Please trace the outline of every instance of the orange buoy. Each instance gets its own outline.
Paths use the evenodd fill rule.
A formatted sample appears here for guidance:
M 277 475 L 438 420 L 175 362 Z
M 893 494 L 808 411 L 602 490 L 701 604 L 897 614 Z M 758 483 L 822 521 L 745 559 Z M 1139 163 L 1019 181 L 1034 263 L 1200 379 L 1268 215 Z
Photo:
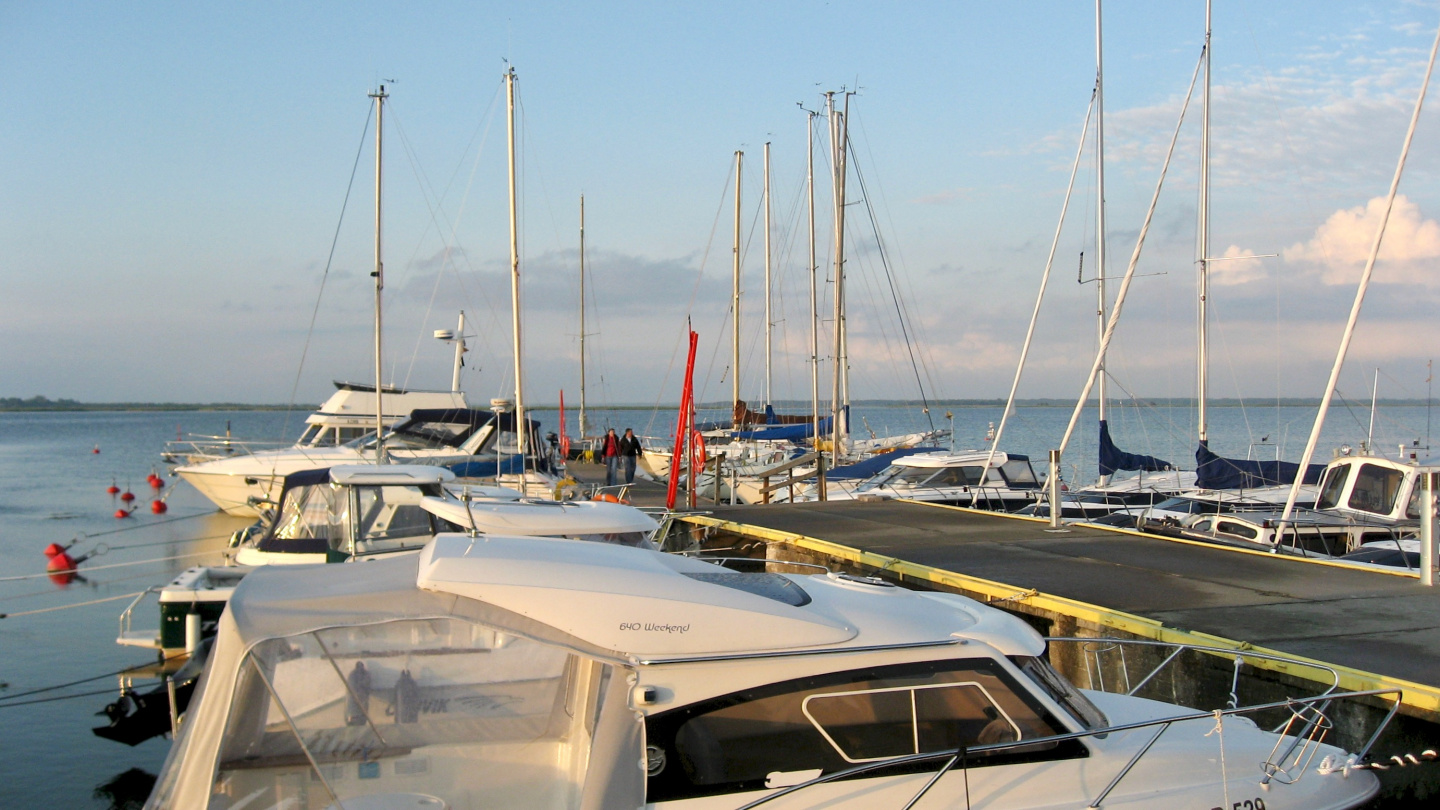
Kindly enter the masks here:
M 159 499 L 152 500 L 151 509 L 152 513 L 159 514 L 165 513 L 168 509 L 168 507 L 164 501 Z

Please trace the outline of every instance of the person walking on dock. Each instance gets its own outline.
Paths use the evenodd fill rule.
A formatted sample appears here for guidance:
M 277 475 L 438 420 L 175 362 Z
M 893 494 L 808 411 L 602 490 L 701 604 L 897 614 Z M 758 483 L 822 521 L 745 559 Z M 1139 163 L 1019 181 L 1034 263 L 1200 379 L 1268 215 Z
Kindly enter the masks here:
M 633 484 L 638 458 L 642 451 L 640 440 L 634 434 L 632 428 L 627 428 L 624 435 L 619 442 L 619 449 L 623 460 L 624 478 L 627 485 Z
M 605 435 L 602 450 L 602 457 L 606 466 L 606 479 L 605 486 L 610 487 L 616 484 L 618 462 L 620 457 L 620 443 L 614 429 L 610 428 Z

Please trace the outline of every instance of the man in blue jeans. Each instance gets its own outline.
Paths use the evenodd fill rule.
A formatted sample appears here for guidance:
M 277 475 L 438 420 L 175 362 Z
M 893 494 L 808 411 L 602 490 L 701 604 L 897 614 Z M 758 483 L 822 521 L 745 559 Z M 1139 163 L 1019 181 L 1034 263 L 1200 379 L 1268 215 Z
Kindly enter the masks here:
M 637 461 L 642 451 L 641 443 L 631 428 L 627 428 L 624 435 L 619 441 L 619 448 L 623 464 L 625 483 L 629 485 L 634 483 L 634 479 Z
M 605 486 L 610 487 L 616 484 L 618 462 L 620 457 L 620 443 L 614 429 L 612 428 L 607 431 L 602 448 L 602 457 L 606 466 L 606 479 Z

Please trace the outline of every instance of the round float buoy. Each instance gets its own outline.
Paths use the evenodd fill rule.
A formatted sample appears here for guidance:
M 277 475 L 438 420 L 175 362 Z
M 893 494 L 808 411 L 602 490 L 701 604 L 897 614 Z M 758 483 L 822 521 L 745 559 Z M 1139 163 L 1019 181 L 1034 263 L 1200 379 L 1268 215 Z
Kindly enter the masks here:
M 167 504 L 162 500 L 156 499 L 152 501 L 151 508 L 152 513 L 157 514 L 165 513 L 168 509 Z
M 165 485 L 164 481 L 159 476 L 153 475 L 147 480 L 151 487 L 155 489 L 162 489 Z
M 92 454 L 99 454 L 101 451 L 98 445 L 95 445 L 92 451 Z
M 132 513 L 123 509 L 117 509 L 114 516 L 118 519 L 121 519 L 130 517 Z
M 53 544 L 46 551 L 48 559 L 46 567 L 47 573 L 68 572 L 73 572 L 76 566 L 75 561 L 63 550 Z M 50 555 L 50 549 L 56 549 L 57 553 Z
M 112 483 L 106 490 L 108 494 L 115 495 L 120 493 L 120 489 L 112 479 Z
M 135 500 L 135 495 L 127 489 L 127 490 L 120 495 L 120 500 L 126 503 L 129 503 Z

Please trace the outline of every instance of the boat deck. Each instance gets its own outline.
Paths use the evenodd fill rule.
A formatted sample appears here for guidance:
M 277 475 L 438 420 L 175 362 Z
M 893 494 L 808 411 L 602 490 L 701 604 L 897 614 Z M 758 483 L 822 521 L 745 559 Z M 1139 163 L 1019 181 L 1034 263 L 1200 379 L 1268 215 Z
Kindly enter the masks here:
M 1005 589 L 1034 591 L 1162 622 L 1167 627 L 1202 633 L 1432 687 L 1440 694 L 1440 588 L 1423 588 L 1417 578 L 1100 528 L 1069 527 L 1064 533 L 1051 533 L 1046 521 L 907 502 L 886 501 L 707 507 L 713 518 L 750 527 L 757 535 L 791 534 L 983 580 Z

